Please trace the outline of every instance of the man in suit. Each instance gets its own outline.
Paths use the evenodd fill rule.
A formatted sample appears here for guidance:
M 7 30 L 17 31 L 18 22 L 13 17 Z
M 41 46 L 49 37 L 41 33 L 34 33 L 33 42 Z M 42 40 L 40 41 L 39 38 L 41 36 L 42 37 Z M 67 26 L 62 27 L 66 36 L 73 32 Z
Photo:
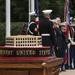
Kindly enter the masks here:
M 50 14 L 52 11 L 53 10 L 44 10 L 42 11 L 44 14 L 44 19 L 41 20 L 39 24 L 39 32 L 42 37 L 42 45 L 45 46 L 50 46 L 50 51 L 52 56 L 52 49 L 54 45 L 55 41 L 55 35 L 53 26 L 53 22 L 51 21 Z
M 61 22 L 60 18 L 56 18 L 55 21 L 56 19 L 56 25 L 54 29 L 55 29 L 56 34 L 56 38 L 55 49 L 56 57 L 61 57 L 62 53 L 62 32 L 60 28 L 60 22 Z

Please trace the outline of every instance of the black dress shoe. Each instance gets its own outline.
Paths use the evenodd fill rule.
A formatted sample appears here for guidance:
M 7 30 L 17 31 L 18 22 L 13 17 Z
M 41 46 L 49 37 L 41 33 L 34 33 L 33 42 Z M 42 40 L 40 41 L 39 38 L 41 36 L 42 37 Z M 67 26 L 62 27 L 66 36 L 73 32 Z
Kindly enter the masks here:
M 68 65 L 66 68 L 65 66 L 65 69 L 69 69 Z
M 75 67 L 74 68 L 75 70 Z
M 70 67 L 70 69 L 75 69 L 71 67 Z
M 61 73 L 63 71 L 67 71 L 65 69 L 61 69 Z

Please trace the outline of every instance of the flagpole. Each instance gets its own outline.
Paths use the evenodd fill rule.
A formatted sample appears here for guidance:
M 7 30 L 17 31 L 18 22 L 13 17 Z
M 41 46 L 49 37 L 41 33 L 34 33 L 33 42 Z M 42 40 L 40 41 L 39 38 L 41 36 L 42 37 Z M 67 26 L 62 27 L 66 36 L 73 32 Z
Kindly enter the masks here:
M 28 22 L 29 21 L 30 23 L 30 14 L 29 16 L 30 10 L 30 5 L 31 7 L 30 3 L 30 0 L 29 1 L 29 5 L 28 3 L 29 10 L 29 14 L 28 12 L 29 18 Z
M 31 0 L 31 12 L 34 12 L 34 0 Z
M 35 10 L 34 5 L 34 0 L 29 0 L 29 6 L 28 4 L 29 8 L 29 13 L 32 12 L 36 11 Z M 30 18 L 30 14 L 29 17 L 29 23 L 31 19 Z
M 10 36 L 10 0 L 6 0 L 6 36 Z

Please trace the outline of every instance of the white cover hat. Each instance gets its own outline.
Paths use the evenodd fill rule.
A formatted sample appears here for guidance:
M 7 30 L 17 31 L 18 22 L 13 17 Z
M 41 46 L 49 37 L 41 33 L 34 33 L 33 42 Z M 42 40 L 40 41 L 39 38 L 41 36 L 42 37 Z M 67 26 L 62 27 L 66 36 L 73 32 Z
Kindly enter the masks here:
M 75 21 L 75 18 L 72 19 Z
M 28 14 L 32 16 L 35 15 L 35 11 L 31 12 Z
M 60 20 L 59 16 L 58 18 L 57 16 L 56 20 Z
M 42 12 L 45 14 L 49 14 L 53 11 L 51 10 L 43 10 Z
M 63 22 L 59 25 L 62 26 L 66 26 L 66 22 Z
M 58 23 L 56 19 L 52 19 L 51 21 L 55 23 Z
M 74 17 L 70 17 L 70 20 L 74 19 L 72 18 Z

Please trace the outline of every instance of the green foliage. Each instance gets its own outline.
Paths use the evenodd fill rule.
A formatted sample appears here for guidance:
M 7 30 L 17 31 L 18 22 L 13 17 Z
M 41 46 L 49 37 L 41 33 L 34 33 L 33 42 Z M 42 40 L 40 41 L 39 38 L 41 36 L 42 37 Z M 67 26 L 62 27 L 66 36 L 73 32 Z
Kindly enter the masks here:
M 11 22 L 14 22 L 12 23 L 11 24 L 11 35 L 20 35 L 22 32 L 22 26 L 24 22 L 28 22 L 28 1 L 30 0 L 10 0 L 11 2 Z M 53 11 L 51 17 L 52 18 L 60 17 L 62 20 L 63 21 L 64 14 L 64 10 L 65 0 L 38 0 L 39 4 L 38 3 L 39 7 L 39 17 L 42 18 L 43 16 L 42 10 L 47 9 L 52 9 Z M 6 7 L 5 9 L 6 5 L 5 7 L 6 0 L 0 0 L 0 23 L 1 21 L 0 26 L 0 45 L 4 45 L 5 43 L 5 26 L 6 28 L 5 21 L 6 16 L 5 18 L 5 16 L 6 12 L 5 14 L 6 10 Z M 71 16 L 75 17 L 75 0 L 70 0 L 70 12 Z M 3 22 L 5 23 L 2 23 Z
M 71 16 L 75 18 L 75 0 L 70 0 L 70 6 L 71 10 L 70 8 Z
M 0 22 L 5 22 L 5 0 L 0 0 Z
M 22 33 L 22 29 L 24 22 L 12 22 L 11 25 L 11 36 L 15 35 L 15 36 L 23 34 Z M 0 23 L 0 46 L 3 45 L 5 45 L 5 41 L 6 31 L 5 26 L 6 28 L 5 21 L 4 23 Z
M 19 21 L 24 22 L 28 21 L 28 0 L 11 0 L 11 21 L 14 22 L 21 22 Z
M 4 45 L 5 43 L 5 26 L 6 28 L 5 23 L 0 23 L 0 45 Z
M 28 3 L 29 0 L 10 0 L 11 2 L 11 21 L 14 22 L 28 22 L 28 5 L 29 1 Z M 42 10 L 47 9 L 52 9 L 53 11 L 51 17 L 51 18 L 60 17 L 63 21 L 64 11 L 64 6 L 65 0 L 38 0 L 39 10 L 39 17 L 42 18 L 43 16 Z M 6 5 L 5 7 L 6 0 L 0 0 L 0 22 L 5 22 L 5 15 L 6 7 L 5 9 Z M 71 16 L 75 17 L 75 13 L 74 15 L 75 9 L 74 11 L 75 5 L 75 0 L 70 0 L 70 8 Z
M 39 12 L 39 18 L 42 18 L 43 17 L 42 10 L 48 9 L 49 1 L 50 0 L 38 0 L 38 4 Z
M 53 11 L 51 15 L 51 19 L 52 18 L 60 17 L 63 21 L 64 11 L 64 1 L 62 0 L 39 0 L 39 8 L 40 12 L 39 13 L 41 18 L 43 14 L 42 15 L 42 10 L 47 9 L 52 9 Z
M 14 35 L 21 35 L 22 33 L 22 29 L 24 22 L 12 22 L 11 25 L 11 33 L 12 37 Z

